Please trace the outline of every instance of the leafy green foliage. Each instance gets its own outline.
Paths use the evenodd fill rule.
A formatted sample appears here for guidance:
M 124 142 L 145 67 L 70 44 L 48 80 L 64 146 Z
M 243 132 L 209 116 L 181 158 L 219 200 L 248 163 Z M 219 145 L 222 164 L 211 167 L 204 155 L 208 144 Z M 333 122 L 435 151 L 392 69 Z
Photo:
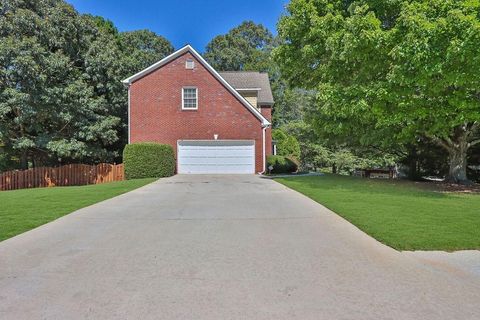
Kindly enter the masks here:
M 299 141 L 300 151 L 300 155 L 299 159 L 302 170 L 312 170 L 316 171 L 321 168 L 332 167 L 333 172 L 345 174 L 349 174 L 356 169 L 377 168 L 384 168 L 393 166 L 400 158 L 384 150 L 375 150 L 370 148 L 352 147 L 348 147 L 345 145 L 334 143 L 330 143 L 328 140 L 322 139 L 318 136 L 312 126 L 302 121 L 294 121 L 280 128 L 288 134 L 293 136 Z
M 273 111 L 272 119 L 275 127 L 279 128 L 289 124 L 295 121 L 304 120 L 304 114 L 308 112 L 315 106 L 315 92 L 296 88 L 290 88 L 283 79 L 278 79 L 276 82 L 272 83 L 272 93 L 274 94 L 275 104 Z
M 126 142 L 127 95 L 121 80 L 145 67 L 174 49 L 164 38 L 142 31 L 119 34 L 112 22 L 99 17 L 78 14 L 70 5 L 60 0 L 42 0 L 36 1 L 6 0 L 1 2 L 0 14 L 0 139 L 5 145 L 10 157 L 21 159 L 21 167 L 26 168 L 29 162 L 33 165 L 53 165 L 59 162 L 108 162 L 119 158 L 121 149 Z
M 98 32 L 90 17 L 78 15 L 71 6 L 61 1 L 48 1 L 28 2 L 8 0 L 4 12 L 0 17 L 0 129 L 0 138 L 10 150 L 15 150 L 24 158 L 28 155 L 35 155 L 40 159 L 50 156 L 67 159 L 82 159 L 88 157 L 98 161 L 116 156 L 105 147 L 117 141 L 120 119 L 117 115 L 119 105 L 111 104 L 110 87 L 120 87 L 112 80 L 119 56 L 107 35 Z
M 315 171 L 319 168 L 330 166 L 332 165 L 331 156 L 331 152 L 322 141 L 315 133 L 311 125 L 308 124 L 301 120 L 292 121 L 280 128 L 285 132 L 295 137 L 299 141 L 300 153 L 299 159 L 302 170 L 309 170 L 313 169 Z
M 286 173 L 292 173 L 297 171 L 298 170 L 298 166 L 296 162 L 292 159 L 289 157 L 277 155 L 271 155 L 267 157 L 267 164 L 268 172 L 273 174 Z
M 104 18 L 100 16 L 94 16 L 89 14 L 85 14 L 84 16 L 89 17 L 95 24 L 101 32 L 106 32 L 104 33 L 112 35 L 116 38 L 119 34 L 118 30 L 112 21 Z
M 449 156 L 450 168 L 448 175 L 450 180 L 460 182 L 466 179 L 465 175 L 467 152 L 469 148 L 480 142 L 479 121 L 480 48 L 478 44 L 480 38 L 479 1 L 453 0 L 382 1 L 292 0 L 287 9 L 289 14 L 281 18 L 279 25 L 279 35 L 284 43 L 275 50 L 275 57 L 281 67 L 282 74 L 291 84 L 318 91 L 316 112 L 311 113 L 310 121 L 320 135 L 334 137 L 350 145 L 367 145 L 379 147 L 389 147 L 406 143 L 416 143 L 420 139 L 428 139 L 443 147 Z
M 289 135 L 281 129 L 272 129 L 272 139 L 276 142 L 277 148 L 277 154 L 281 156 L 290 156 L 298 159 L 300 156 L 300 145 L 296 138 L 292 135 Z
M 215 69 L 223 71 L 234 71 L 245 70 L 264 71 L 268 70 L 270 63 L 270 51 L 274 40 L 270 31 L 260 24 L 258 25 L 251 21 L 244 21 L 242 24 L 230 30 L 227 34 L 217 36 L 209 42 L 206 48 L 205 58 Z
M 125 171 L 125 175 L 126 179 L 155 178 L 173 176 L 175 171 L 175 160 L 173 148 L 169 145 L 166 145 L 154 143 L 135 143 L 126 145 L 123 154 L 123 160 Z
M 138 30 L 136 31 L 123 32 L 119 34 L 120 44 L 123 55 L 122 63 L 123 63 L 127 76 L 138 72 L 142 70 L 172 53 L 174 49 L 171 43 L 163 37 L 158 35 L 151 31 L 147 30 Z

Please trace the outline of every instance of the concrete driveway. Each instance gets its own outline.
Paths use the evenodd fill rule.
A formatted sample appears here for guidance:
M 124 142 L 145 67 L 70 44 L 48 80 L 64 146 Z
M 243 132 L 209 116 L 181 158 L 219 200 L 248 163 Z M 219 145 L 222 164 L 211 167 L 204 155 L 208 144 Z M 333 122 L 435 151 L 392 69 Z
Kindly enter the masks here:
M 439 267 L 382 245 L 323 207 L 303 196 L 273 181 L 253 176 L 175 176 L 112 199 L 78 211 L 39 228 L 0 243 L 0 319 L 316 319 L 480 319 L 480 281 L 478 277 L 452 267 Z

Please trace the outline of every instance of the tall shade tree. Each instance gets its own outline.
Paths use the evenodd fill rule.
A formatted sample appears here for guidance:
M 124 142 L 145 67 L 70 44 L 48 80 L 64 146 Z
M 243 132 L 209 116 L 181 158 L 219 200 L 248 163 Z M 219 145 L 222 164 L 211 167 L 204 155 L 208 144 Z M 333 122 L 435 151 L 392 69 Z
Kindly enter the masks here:
M 269 67 L 270 50 L 274 42 L 274 39 L 270 31 L 260 24 L 256 24 L 251 21 L 246 21 L 231 30 L 226 34 L 217 36 L 207 44 L 205 55 L 206 60 L 217 70 L 226 71 L 238 71 L 242 70 L 257 71 L 266 71 Z
M 112 22 L 100 17 L 79 14 L 62 0 L 5 0 L 0 3 L 0 141 L 9 158 L 14 155 L 21 159 L 21 167 L 26 168 L 29 162 L 35 165 L 75 162 L 97 162 L 117 160 L 127 138 L 127 94 L 121 80 L 157 61 L 173 51 L 173 46 L 164 38 L 146 30 L 119 33 Z
M 123 55 L 123 60 L 122 60 L 127 76 L 138 72 L 160 60 L 174 51 L 172 44 L 165 38 L 149 30 L 138 30 L 134 31 L 123 32 L 119 34 L 120 44 Z
M 27 161 L 42 163 L 60 158 L 68 161 L 90 158 L 94 161 L 107 160 L 114 156 L 106 147 L 118 140 L 118 127 L 120 120 L 117 116 L 119 104 L 115 104 L 110 93 L 112 87 L 119 87 L 111 80 L 117 77 L 118 63 L 120 56 L 112 39 L 98 30 L 89 17 L 80 16 L 71 6 L 62 1 L 48 0 L 29 1 L 17 0 L 4 0 L 0 9 L 0 139 L 8 148 L 18 153 L 23 168 L 27 167 Z
M 382 1 L 374 0 L 352 1 L 330 0 L 292 0 L 287 8 L 288 13 L 279 21 L 279 34 L 284 43 L 275 51 L 275 57 L 281 66 L 282 73 L 292 84 L 318 90 L 316 111 L 311 114 L 311 120 L 317 131 L 367 145 L 378 143 L 390 145 L 400 142 L 414 143 L 424 138 L 441 146 L 449 156 L 449 166 L 448 181 L 463 183 L 468 182 L 466 173 L 468 149 L 480 142 L 480 29 L 480 2 L 467 0 L 418 0 L 404 1 L 392 0 Z

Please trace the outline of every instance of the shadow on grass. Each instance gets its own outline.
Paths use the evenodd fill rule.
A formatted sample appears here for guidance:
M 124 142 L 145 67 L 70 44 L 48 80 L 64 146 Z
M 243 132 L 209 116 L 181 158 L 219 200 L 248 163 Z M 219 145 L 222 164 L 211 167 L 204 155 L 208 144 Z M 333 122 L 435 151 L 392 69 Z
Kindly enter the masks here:
M 410 196 L 442 199 L 454 196 L 464 196 L 459 194 L 450 194 L 426 190 L 418 186 L 413 182 L 400 180 L 379 180 L 356 177 L 327 174 L 323 176 L 303 177 L 296 177 L 295 179 L 285 178 L 275 178 L 275 180 L 282 181 L 290 185 L 301 185 L 303 189 L 316 189 L 343 190 L 360 194 L 370 194 L 374 193 L 378 195 L 395 196 L 400 196 L 405 195 Z
M 275 179 L 279 182 L 307 196 L 335 212 L 381 242 L 396 249 L 403 250 L 445 250 L 476 249 L 480 248 L 480 216 L 479 212 L 480 204 L 480 196 L 471 194 L 457 194 L 437 192 L 418 187 L 415 183 L 406 181 L 379 180 L 333 175 L 327 175 L 318 177 L 304 177 Z

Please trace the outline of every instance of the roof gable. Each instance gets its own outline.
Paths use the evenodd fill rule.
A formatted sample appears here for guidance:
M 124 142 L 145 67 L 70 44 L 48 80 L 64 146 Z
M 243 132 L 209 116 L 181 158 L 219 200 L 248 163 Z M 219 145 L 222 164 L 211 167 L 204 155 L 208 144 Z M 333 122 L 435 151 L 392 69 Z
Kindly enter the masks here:
M 125 84 L 129 85 L 134 82 L 140 79 L 159 68 L 181 56 L 187 52 L 190 52 L 212 75 L 233 95 L 255 116 L 260 120 L 263 126 L 269 126 L 271 123 L 254 107 L 229 84 L 214 68 L 210 66 L 206 60 L 196 51 L 189 45 L 187 45 L 173 53 L 168 56 L 137 73 L 121 81 Z

